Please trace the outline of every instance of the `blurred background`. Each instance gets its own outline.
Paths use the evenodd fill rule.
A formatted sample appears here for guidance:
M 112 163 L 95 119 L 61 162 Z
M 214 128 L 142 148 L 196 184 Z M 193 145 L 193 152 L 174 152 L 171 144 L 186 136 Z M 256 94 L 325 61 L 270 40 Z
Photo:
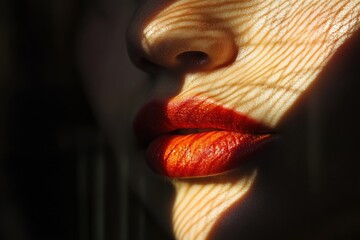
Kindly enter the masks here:
M 83 76 L 79 71 L 77 51 L 78 45 L 78 32 L 85 25 L 84 16 L 91 9 L 101 15 L 106 15 L 106 9 L 111 9 L 121 16 L 125 11 L 127 20 L 137 1 L 105 1 L 65 0 L 61 1 L 37 0 L 1 0 L 0 5 L 0 240 L 61 239 L 145 239 L 144 225 L 147 226 L 146 236 L 165 239 L 169 237 L 152 220 L 147 217 L 146 212 L 131 191 L 123 197 L 122 192 L 128 192 L 127 185 L 119 179 L 120 168 L 108 148 L 107 140 L 99 129 L 83 85 Z
M 85 98 L 75 63 L 73 39 L 79 17 L 85 6 L 81 1 L 41 1 L 5 0 L 0 2 L 0 92 L 1 135 L 0 154 L 0 238 L 5 240 L 12 239 L 91 239 L 83 237 L 86 217 L 91 211 L 87 195 L 92 192 L 89 183 L 91 171 L 86 160 L 79 160 L 91 155 L 83 151 L 96 151 L 93 144 L 97 141 L 98 131 L 90 109 Z

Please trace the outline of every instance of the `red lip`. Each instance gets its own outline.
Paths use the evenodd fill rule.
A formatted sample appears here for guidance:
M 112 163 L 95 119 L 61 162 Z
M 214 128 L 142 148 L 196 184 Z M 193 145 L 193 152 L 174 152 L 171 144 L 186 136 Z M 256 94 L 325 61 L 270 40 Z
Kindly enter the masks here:
M 271 138 L 271 130 L 265 126 L 246 116 L 238 113 L 234 111 L 215 104 L 211 101 L 205 100 L 192 99 L 184 101 L 173 101 L 167 102 L 154 100 L 143 107 L 135 118 L 134 125 L 135 133 L 141 142 L 149 145 L 147 149 L 147 162 L 152 169 L 159 174 L 165 176 L 175 178 L 208 176 L 226 172 L 239 166 L 246 156 L 253 152 L 265 143 Z

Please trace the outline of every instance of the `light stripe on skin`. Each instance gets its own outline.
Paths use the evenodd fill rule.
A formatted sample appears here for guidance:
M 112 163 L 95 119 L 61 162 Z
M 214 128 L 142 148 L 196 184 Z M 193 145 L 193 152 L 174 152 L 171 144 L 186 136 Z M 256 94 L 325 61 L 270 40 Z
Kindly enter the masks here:
M 181 82 L 181 89 L 169 101 L 179 101 L 193 98 L 210 100 L 225 107 L 244 114 L 271 127 L 275 127 L 292 105 L 309 87 L 319 75 L 338 48 L 360 28 L 360 0 L 303 0 L 264 1 L 256 0 L 238 1 L 232 0 L 212 1 L 206 0 L 181 0 L 171 2 L 155 16 L 148 20 L 140 40 L 147 55 L 151 58 L 161 52 L 161 42 L 166 40 L 169 36 L 196 39 L 198 45 L 211 48 L 210 44 L 217 33 L 221 34 L 228 32 L 234 42 L 238 54 L 233 63 L 208 71 L 185 73 L 182 79 L 168 79 L 167 81 Z M 228 208 L 242 199 L 250 189 L 256 176 L 256 172 L 249 177 L 241 175 L 227 183 L 212 183 L 200 185 L 190 181 L 174 181 L 177 193 L 173 211 L 173 220 L 175 236 L 179 239 L 206 239 L 217 221 Z
M 174 234 L 177 239 L 206 239 L 214 226 L 224 213 L 234 202 L 238 202 L 243 198 L 244 198 L 250 189 L 257 175 L 257 171 L 253 170 L 251 174 L 240 177 L 233 181 L 225 181 L 222 183 L 210 183 L 212 184 L 196 183 L 193 181 L 175 181 L 173 182 L 176 189 L 176 196 L 173 211 L 173 218 Z
M 144 30 L 143 41 L 150 54 L 157 54 L 151 52 L 162 39 L 167 37 L 173 30 L 174 36 L 190 37 L 198 35 L 202 38 L 193 38 L 197 45 L 208 44 L 217 32 L 230 31 L 239 50 L 236 61 L 229 66 L 211 71 L 185 74 L 181 91 L 174 99 L 186 99 L 194 96 L 212 99 L 226 107 L 239 111 L 270 126 L 275 126 L 284 114 L 316 78 L 336 50 L 359 26 L 359 18 L 356 14 L 360 11 L 359 1 L 231 1 L 212 2 L 199 0 L 197 1 L 175 1 L 150 21 L 148 26 Z M 206 31 L 209 22 L 214 26 L 212 31 Z

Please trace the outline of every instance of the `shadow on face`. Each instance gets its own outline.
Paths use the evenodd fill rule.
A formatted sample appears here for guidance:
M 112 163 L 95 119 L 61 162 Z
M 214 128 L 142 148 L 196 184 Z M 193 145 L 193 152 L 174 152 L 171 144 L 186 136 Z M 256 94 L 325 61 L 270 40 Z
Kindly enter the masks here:
M 342 46 L 322 72 L 312 87 L 297 101 L 295 106 L 278 126 L 282 136 L 274 145 L 266 149 L 259 158 L 258 164 L 259 170 L 258 178 L 247 198 L 242 202 L 231 207 L 224 215 L 211 235 L 213 239 L 221 239 L 225 236 L 230 239 L 236 239 L 242 237 L 246 239 L 257 239 L 269 236 L 276 236 L 281 238 L 308 239 L 347 238 L 355 238 L 359 236 L 358 226 L 359 222 L 359 209 L 358 185 L 360 180 L 357 171 L 359 164 L 357 160 L 358 151 L 356 142 L 359 132 L 356 126 L 359 121 L 357 113 L 359 104 L 358 97 L 360 52 L 359 44 L 360 36 L 358 32 Z
M 349 13 L 337 14 L 321 4 L 310 10 L 304 4 L 291 2 L 280 4 L 273 1 L 240 1 L 236 3 L 226 1 L 210 3 L 206 1 L 177 1 L 173 2 L 158 1 L 144 3 L 128 28 L 128 40 L 130 56 L 135 65 L 151 73 L 152 78 L 147 80 L 129 64 L 123 47 L 120 55 L 114 50 L 125 32 L 125 20 L 115 18 L 108 22 L 100 20 L 91 22 L 85 42 L 96 40 L 83 48 L 91 49 L 85 59 L 94 60 L 84 68 L 89 73 L 87 85 L 101 122 L 112 140 L 112 145 L 126 173 L 124 177 L 146 210 L 165 228 L 171 229 L 174 220 L 171 215 L 183 209 L 169 210 L 178 197 L 169 182 L 151 173 L 142 160 L 143 151 L 132 147 L 131 126 L 130 120 L 138 107 L 149 99 L 160 98 L 170 102 L 179 99 L 187 99 L 196 96 L 214 100 L 218 104 L 245 114 L 275 129 L 280 137 L 257 154 L 236 173 L 215 177 L 173 181 L 178 193 L 185 187 L 201 186 L 198 191 L 187 195 L 190 199 L 183 198 L 195 209 L 202 204 L 190 200 L 202 195 L 205 200 L 210 194 L 202 194 L 210 184 L 236 183 L 242 176 L 249 176 L 256 169 L 256 177 L 247 191 L 243 195 L 233 199 L 210 221 L 198 219 L 213 226 L 203 237 L 218 239 L 256 239 L 269 236 L 276 236 L 284 238 L 324 238 L 335 235 L 341 237 L 356 235 L 359 212 L 358 185 L 356 153 L 358 131 L 356 125 L 359 121 L 356 113 L 360 103 L 357 97 L 359 74 L 359 33 L 355 34 L 339 48 L 338 47 L 348 36 L 337 32 L 352 31 L 357 25 L 349 20 L 342 27 L 328 21 L 347 20 Z M 337 26 L 335 33 L 324 36 L 324 26 Z M 191 232 L 193 226 L 185 218 L 183 225 L 187 232 Z M 224 192 L 219 191 L 219 196 L 210 198 L 208 203 L 217 201 Z M 212 215 L 210 204 L 203 216 Z M 338 6 L 347 5 L 348 1 L 338 1 Z M 286 16 L 305 16 L 298 19 Z

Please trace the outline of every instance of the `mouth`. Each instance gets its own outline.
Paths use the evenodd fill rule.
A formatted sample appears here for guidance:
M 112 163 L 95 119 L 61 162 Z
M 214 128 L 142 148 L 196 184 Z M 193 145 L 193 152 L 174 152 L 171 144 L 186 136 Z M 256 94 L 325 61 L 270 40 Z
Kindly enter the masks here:
M 271 129 L 244 115 L 216 104 L 208 100 L 191 99 L 183 101 L 171 101 L 167 102 L 158 100 L 154 100 L 145 105 L 139 112 L 134 121 L 134 128 L 137 138 L 141 144 L 147 148 L 146 155 L 146 159 L 149 166 L 157 173 L 163 176 L 174 178 L 185 178 L 210 176 L 220 174 L 238 168 L 248 157 L 271 139 L 273 135 Z

